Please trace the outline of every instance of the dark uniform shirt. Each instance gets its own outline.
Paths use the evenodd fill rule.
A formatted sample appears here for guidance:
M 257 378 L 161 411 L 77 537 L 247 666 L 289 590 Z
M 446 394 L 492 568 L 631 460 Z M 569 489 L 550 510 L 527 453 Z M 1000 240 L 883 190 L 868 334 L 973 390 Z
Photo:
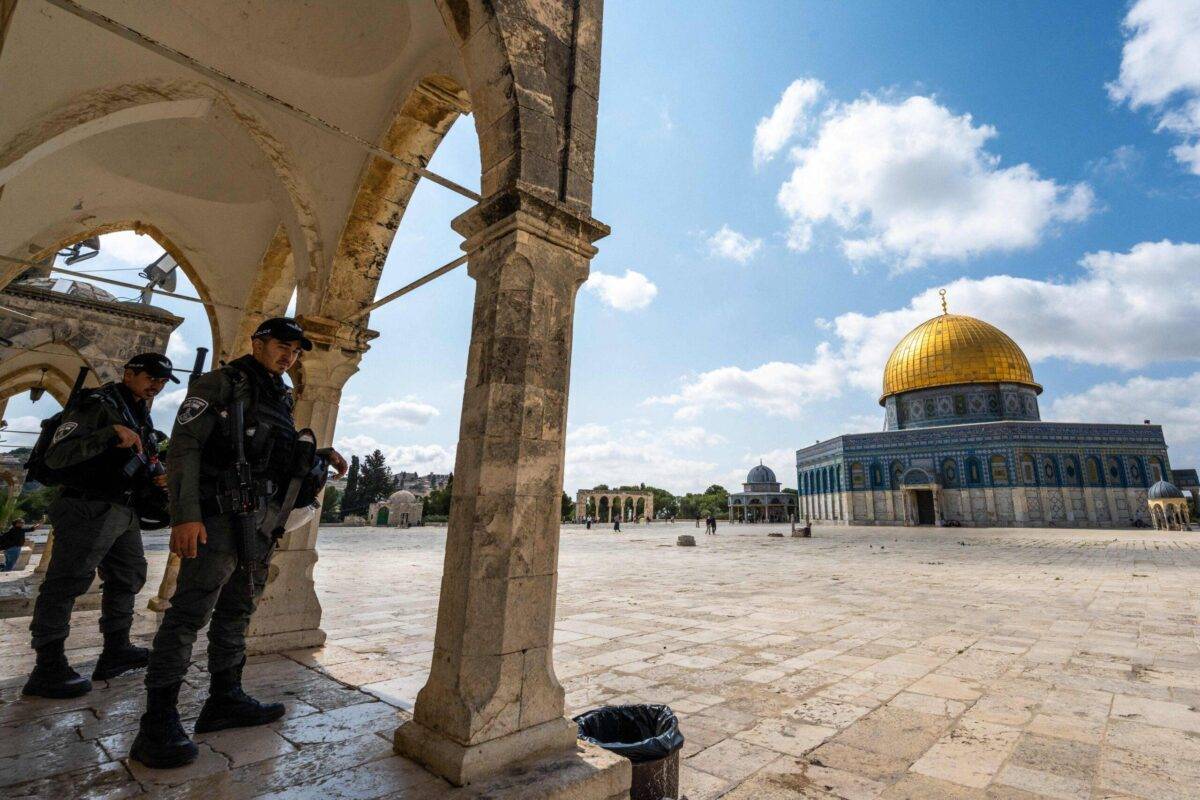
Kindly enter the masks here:
M 152 422 L 145 402 L 137 400 L 122 382 L 103 385 L 64 413 L 45 455 L 45 462 L 48 467 L 59 470 L 78 468 L 67 482 L 69 486 L 102 494 L 122 492 L 130 488 L 134 480 L 124 473 L 124 467 L 135 455 L 134 448 L 117 448 L 119 439 L 115 429 L 116 424 L 128 427 L 141 437 L 145 448 L 154 448 Z
M 215 493 L 222 476 L 227 476 L 233 461 L 232 446 L 229 442 L 230 409 L 237 398 L 234 370 L 240 370 L 250 384 L 246 390 L 247 426 L 252 425 L 255 408 L 269 406 L 279 409 L 277 431 L 286 441 L 278 444 L 279 454 L 284 457 L 285 444 L 295 439 L 295 431 L 291 422 L 292 392 L 280 378 L 273 375 L 250 355 L 234 360 L 230 365 L 202 375 L 189 385 L 187 397 L 180 406 L 170 440 L 167 474 L 173 524 L 202 521 L 202 500 Z

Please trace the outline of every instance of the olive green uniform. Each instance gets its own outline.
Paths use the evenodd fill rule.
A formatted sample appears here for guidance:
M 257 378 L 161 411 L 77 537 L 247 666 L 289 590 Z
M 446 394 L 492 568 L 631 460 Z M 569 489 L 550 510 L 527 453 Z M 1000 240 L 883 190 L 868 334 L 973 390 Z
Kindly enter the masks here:
M 239 565 L 237 533 L 232 515 L 216 489 L 229 475 L 227 459 L 213 458 L 214 444 L 229 438 L 230 409 L 237 398 L 232 366 L 209 372 L 192 382 L 177 416 L 170 441 L 167 472 L 173 524 L 201 521 L 206 529 L 206 542 L 199 544 L 196 558 L 182 558 L 176 589 L 154 640 L 145 683 L 149 689 L 168 687 L 182 680 L 190 663 L 193 645 L 199 630 L 212 619 L 208 633 L 208 666 L 210 674 L 236 667 L 244 659 L 246 627 L 264 587 L 274 542 L 261 530 L 268 513 L 275 513 L 278 507 L 268 505 L 265 494 L 260 499 L 256 516 L 257 529 L 250 547 L 253 590 Z M 245 398 L 249 410 L 266 392 L 285 406 L 290 423 L 291 401 L 289 389 L 246 356 L 241 360 L 258 380 L 257 392 Z
M 145 583 L 147 570 L 138 518 L 132 500 L 133 480 L 125 478 L 119 470 L 136 452 L 131 448 L 119 448 L 115 424 L 133 428 L 132 422 L 138 422 L 143 442 L 149 442 L 152 424 L 143 404 L 136 403 L 122 385 L 109 384 L 99 392 L 122 392 L 126 407 L 141 420 L 127 420 L 117 405 L 94 396 L 65 411 L 44 460 L 53 469 L 81 468 L 92 480 L 64 487 L 48 510 L 54 537 L 50 563 L 36 601 L 30 627 L 34 649 L 67 638 L 75 599 L 88 590 L 98 570 L 102 581 L 100 630 L 106 634 L 127 630 L 132 626 L 135 597 Z

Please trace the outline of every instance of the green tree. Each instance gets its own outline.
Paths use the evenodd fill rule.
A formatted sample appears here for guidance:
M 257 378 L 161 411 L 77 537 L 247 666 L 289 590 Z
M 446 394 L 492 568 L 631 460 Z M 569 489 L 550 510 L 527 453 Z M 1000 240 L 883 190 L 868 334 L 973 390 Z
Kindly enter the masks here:
M 453 486 L 453 474 L 451 473 L 448 478 L 446 485 L 440 489 L 434 489 L 423 499 L 423 517 L 449 517 Z
M 342 494 L 335 486 L 330 485 L 325 488 L 323 496 L 321 508 L 321 522 L 333 522 L 341 520 L 342 516 L 340 508 L 340 502 L 342 498 Z
M 29 522 L 40 520 L 46 515 L 49 506 L 57 496 L 57 487 L 43 487 L 36 490 L 22 494 L 17 502 L 17 508 L 22 516 Z
M 576 503 L 572 501 L 565 491 L 562 493 L 561 508 L 561 519 L 564 521 L 570 521 L 574 519 Z
M 359 488 L 361 465 L 357 455 L 352 455 L 348 472 L 345 489 L 341 499 L 339 511 L 339 520 L 343 520 L 346 516 L 358 513 Z M 364 506 L 363 513 L 366 510 Z
M 356 499 L 357 505 L 365 510 L 371 503 L 385 499 L 394 491 L 396 481 L 390 469 L 386 463 L 386 459 L 380 450 L 376 449 L 363 460 L 358 484 L 358 491 Z

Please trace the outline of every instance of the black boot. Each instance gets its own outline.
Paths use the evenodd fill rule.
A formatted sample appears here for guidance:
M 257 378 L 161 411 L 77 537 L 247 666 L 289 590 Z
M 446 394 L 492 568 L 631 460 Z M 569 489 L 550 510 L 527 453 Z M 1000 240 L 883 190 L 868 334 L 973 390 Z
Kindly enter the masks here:
M 128 756 L 151 768 L 167 768 L 182 767 L 194 761 L 198 755 L 198 749 L 185 732 L 176 707 L 181 684 L 177 683 L 166 687 L 147 689 L 147 710 L 141 717 L 139 730 Z
M 104 633 L 104 647 L 92 674 L 92 680 L 107 680 L 128 671 L 147 666 L 149 659 L 149 650 L 129 643 L 129 629 L 124 630 Z
M 88 693 L 92 687 L 91 681 L 83 677 L 70 667 L 64 652 L 64 639 L 37 648 L 37 662 L 22 691 L 24 695 L 56 699 L 74 698 Z
M 195 724 L 195 733 L 202 733 L 237 727 L 247 727 L 267 724 L 281 718 L 286 711 L 282 703 L 264 704 L 247 695 L 242 688 L 241 682 L 244 659 L 238 666 L 211 674 L 210 693 Z

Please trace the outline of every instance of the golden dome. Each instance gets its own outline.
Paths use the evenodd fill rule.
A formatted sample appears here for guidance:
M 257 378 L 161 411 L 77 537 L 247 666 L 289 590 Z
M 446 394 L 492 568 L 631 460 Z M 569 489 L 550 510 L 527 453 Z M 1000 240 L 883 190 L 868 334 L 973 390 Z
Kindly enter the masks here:
M 888 396 L 920 389 L 952 385 L 1002 382 L 1026 385 L 1041 393 L 1042 387 L 1035 382 L 1028 359 L 1016 343 L 998 328 L 970 316 L 944 313 L 919 325 L 900 340 L 888 360 L 884 371 L 882 405 Z

